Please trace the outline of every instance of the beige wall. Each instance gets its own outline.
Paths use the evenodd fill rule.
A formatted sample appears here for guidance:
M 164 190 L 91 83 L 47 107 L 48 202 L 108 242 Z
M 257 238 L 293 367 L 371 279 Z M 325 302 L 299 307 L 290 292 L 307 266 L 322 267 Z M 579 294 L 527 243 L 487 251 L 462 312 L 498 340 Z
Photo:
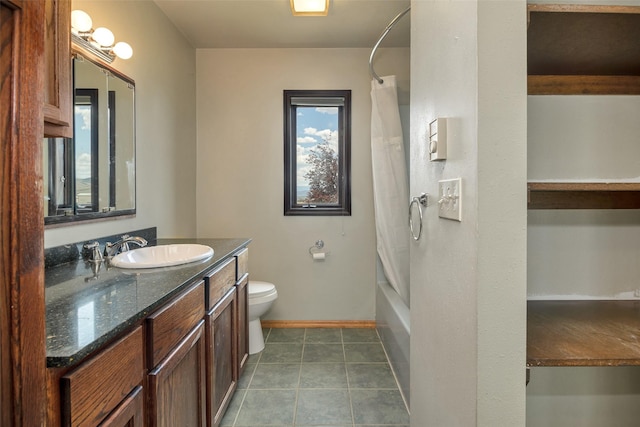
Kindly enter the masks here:
M 411 425 L 417 427 L 466 426 L 523 426 L 525 422 L 526 252 L 526 61 L 526 13 L 524 1 L 475 1 L 449 2 L 413 1 L 412 5 L 411 94 L 411 194 L 438 194 L 437 180 L 462 177 L 462 223 L 438 219 L 436 199 L 424 210 L 425 236 L 411 247 Z M 437 117 L 449 117 L 448 140 L 448 159 L 444 162 L 429 162 L 425 144 L 428 122 Z
M 132 219 L 124 219 L 45 230 L 45 246 L 48 247 L 157 225 L 159 237 L 195 237 L 195 163 L 196 147 L 195 124 L 195 51 L 152 1 L 93 1 L 73 0 L 72 8 L 85 10 L 93 19 L 94 27 L 105 26 L 113 31 L 117 41 L 126 41 L 133 47 L 134 53 L 130 60 L 115 59 L 112 66 L 136 81 L 137 216 Z
M 374 296 L 376 265 L 370 146 L 370 78 L 368 74 L 368 49 L 212 49 L 197 51 L 197 106 L 198 128 L 197 183 L 197 234 L 201 237 L 251 237 L 250 266 L 252 279 L 274 282 L 280 296 L 267 318 L 282 320 L 363 320 L 374 318 Z M 352 89 L 352 217 L 283 217 L 283 89 Z M 376 72 L 398 74 L 401 95 L 406 101 L 408 92 L 409 49 L 383 49 L 376 61 Z M 322 239 L 329 254 L 325 262 L 314 262 L 307 251 L 317 239 Z

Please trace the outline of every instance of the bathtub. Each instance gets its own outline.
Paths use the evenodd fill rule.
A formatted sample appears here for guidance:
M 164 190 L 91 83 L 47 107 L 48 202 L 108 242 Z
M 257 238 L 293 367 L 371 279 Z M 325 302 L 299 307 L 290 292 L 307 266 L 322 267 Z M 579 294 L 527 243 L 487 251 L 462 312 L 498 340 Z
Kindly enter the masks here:
M 389 358 L 392 368 L 400 386 L 400 390 L 409 409 L 410 347 L 410 313 L 409 309 L 390 285 L 386 282 L 382 282 L 377 285 L 376 298 L 376 326 L 386 352 Z

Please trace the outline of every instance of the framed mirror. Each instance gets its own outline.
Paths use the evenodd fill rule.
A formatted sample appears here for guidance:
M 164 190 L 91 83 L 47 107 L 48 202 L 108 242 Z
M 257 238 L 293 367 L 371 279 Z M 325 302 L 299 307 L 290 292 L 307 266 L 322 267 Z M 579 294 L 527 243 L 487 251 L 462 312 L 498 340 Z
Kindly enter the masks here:
M 44 217 L 45 225 L 66 224 L 87 220 L 106 219 L 111 217 L 135 214 L 135 82 L 108 66 L 89 60 L 76 51 L 73 58 L 74 121 L 74 138 L 45 138 L 43 151 L 45 212 Z

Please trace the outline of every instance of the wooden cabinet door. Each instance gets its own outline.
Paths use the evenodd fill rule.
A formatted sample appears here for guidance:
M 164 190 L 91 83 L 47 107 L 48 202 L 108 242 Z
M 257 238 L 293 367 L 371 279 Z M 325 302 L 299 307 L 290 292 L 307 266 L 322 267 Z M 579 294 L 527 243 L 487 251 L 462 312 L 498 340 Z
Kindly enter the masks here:
M 70 51 L 70 26 L 71 0 L 46 0 L 45 5 L 45 71 L 44 104 L 43 108 L 45 125 L 43 134 L 48 137 L 73 137 L 73 118 L 71 58 Z
M 237 355 L 238 379 L 243 372 L 249 357 L 249 343 L 248 320 L 248 274 L 245 274 L 243 278 L 237 283 L 237 335 L 238 339 L 237 346 Z
M 235 323 L 236 319 L 236 290 L 233 286 L 206 316 L 207 352 L 207 383 L 208 395 L 207 414 L 209 427 L 218 426 L 237 386 L 236 348 L 237 344 Z
M 204 320 L 201 320 L 197 325 L 148 375 L 149 397 L 149 426 L 154 427 L 205 427 L 205 355 Z
M 142 387 L 137 387 L 98 427 L 143 427 L 144 400 L 143 396 Z

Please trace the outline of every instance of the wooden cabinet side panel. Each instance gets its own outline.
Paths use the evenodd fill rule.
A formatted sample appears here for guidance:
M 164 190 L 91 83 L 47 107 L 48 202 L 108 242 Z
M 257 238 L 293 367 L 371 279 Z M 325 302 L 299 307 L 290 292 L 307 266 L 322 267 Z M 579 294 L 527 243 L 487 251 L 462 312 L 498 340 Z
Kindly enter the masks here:
M 2 245 L 0 256 L 0 385 L 0 425 L 20 426 L 40 426 L 45 424 L 46 404 L 46 361 L 44 321 L 44 259 L 42 185 L 42 156 L 41 145 L 43 129 L 42 105 L 44 26 L 44 1 L 1 1 L 0 6 L 0 137 L 0 238 Z
M 202 320 L 155 369 L 149 373 L 148 379 L 149 395 L 149 427 L 167 427 L 182 426 L 205 427 L 205 355 L 204 320 Z
M 143 339 L 142 328 L 138 327 L 131 333 L 61 378 L 62 416 L 63 425 L 82 426 L 95 426 L 100 422 L 137 386 L 141 384 L 144 376 L 143 357 L 142 359 Z
M 159 311 L 148 317 L 147 324 L 149 336 L 148 345 L 148 366 L 153 367 L 157 365 L 183 338 L 204 316 L 204 281 L 200 281 L 194 286 L 179 296 L 166 306 Z

